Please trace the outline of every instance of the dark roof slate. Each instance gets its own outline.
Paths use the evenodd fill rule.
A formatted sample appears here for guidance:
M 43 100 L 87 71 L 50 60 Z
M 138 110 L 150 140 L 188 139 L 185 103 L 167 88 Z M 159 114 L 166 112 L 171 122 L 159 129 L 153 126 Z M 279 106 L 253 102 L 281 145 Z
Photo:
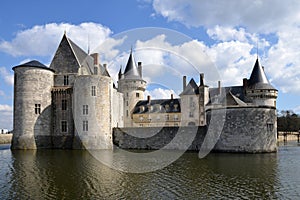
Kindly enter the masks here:
M 258 58 L 257 58 L 251 74 L 250 78 L 247 82 L 247 84 L 248 88 L 253 89 L 275 89 L 269 82 L 265 74 L 264 70 L 260 64 Z
M 192 95 L 199 94 L 199 89 L 196 83 L 193 78 L 192 78 L 184 90 L 180 95 L 180 96 L 183 95 Z
M 54 72 L 54 71 L 55 70 L 51 69 L 43 64 L 36 60 L 31 60 L 33 61 L 30 61 L 26 63 L 13 67 L 13 69 L 19 67 L 32 67 L 45 69 L 50 70 Z
M 168 113 L 181 112 L 180 101 L 180 99 L 153 99 L 155 100 L 150 100 L 150 102 L 147 100 L 142 100 L 138 102 L 135 106 L 133 113 L 134 114 L 154 113 Z M 141 107 L 142 105 L 144 108 L 144 110 L 140 109 Z M 150 111 L 149 109 L 152 105 L 152 109 Z M 177 107 L 175 106 L 176 104 L 177 106 Z
M 127 79 L 136 79 L 141 80 L 141 77 L 139 72 L 134 58 L 132 54 L 132 51 L 131 51 L 125 68 L 124 74 L 124 78 Z

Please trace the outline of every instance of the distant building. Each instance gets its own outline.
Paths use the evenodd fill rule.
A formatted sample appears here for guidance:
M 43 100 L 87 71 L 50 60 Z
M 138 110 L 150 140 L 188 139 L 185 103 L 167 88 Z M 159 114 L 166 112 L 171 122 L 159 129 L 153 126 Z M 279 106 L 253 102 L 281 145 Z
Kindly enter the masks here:
M 118 86 L 114 85 L 113 81 L 108 72 L 105 64 L 100 64 L 97 53 L 89 55 L 64 35 L 54 56 L 49 68 L 37 61 L 32 61 L 12 68 L 15 74 L 14 97 L 14 134 L 12 144 L 13 149 L 60 148 L 92 148 L 109 149 L 113 148 L 112 137 L 112 128 L 117 127 L 149 127 L 168 126 L 172 127 L 185 126 L 205 126 L 209 124 L 209 117 L 212 110 L 225 109 L 232 114 L 226 123 L 229 127 L 230 120 L 242 113 L 262 113 L 254 120 L 266 120 L 265 126 L 256 127 L 262 131 L 267 130 L 276 134 L 276 114 L 266 118 L 263 113 L 276 111 L 276 105 L 277 91 L 269 82 L 262 67 L 257 59 L 249 79 L 244 79 L 242 86 L 221 87 L 221 82 L 217 88 L 209 88 L 204 82 L 204 74 L 200 74 L 200 81 L 199 85 L 192 79 L 186 84 L 186 76 L 183 77 L 183 89 L 179 98 L 161 99 L 151 99 L 150 95 L 145 101 L 144 94 L 147 84 L 142 75 L 142 62 L 136 63 L 131 50 L 124 72 L 120 69 L 118 76 Z M 241 127 L 247 127 L 247 121 L 241 121 Z

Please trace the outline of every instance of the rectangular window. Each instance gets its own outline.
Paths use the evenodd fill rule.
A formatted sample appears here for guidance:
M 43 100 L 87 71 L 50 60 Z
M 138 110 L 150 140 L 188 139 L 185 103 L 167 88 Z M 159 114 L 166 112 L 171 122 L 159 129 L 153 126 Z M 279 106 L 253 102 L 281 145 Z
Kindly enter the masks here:
M 174 120 L 177 121 L 178 121 L 178 115 L 174 115 Z
M 92 96 L 96 96 L 96 86 L 92 86 L 91 90 L 91 94 Z
M 84 132 L 88 131 L 88 121 L 83 121 L 83 131 L 86 131 Z
M 192 117 L 190 118 L 194 117 L 194 113 L 193 112 L 189 112 L 189 117 Z
M 169 120 L 169 116 L 168 113 L 165 117 L 166 120 Z
M 126 102 L 126 106 L 128 106 L 129 105 L 127 100 Z
M 139 98 L 140 94 L 139 96 L 139 93 L 136 93 L 136 97 Z
M 65 87 L 67 85 L 69 85 L 69 76 L 65 75 L 67 76 L 64 76 L 64 83 Z
M 128 110 L 126 110 L 126 117 L 130 116 L 129 115 Z
M 83 115 L 88 115 L 88 105 L 83 105 Z
M 67 100 L 63 99 L 62 102 L 61 106 L 62 110 L 67 110 Z
M 274 125 L 270 123 L 268 123 L 267 126 L 267 131 L 273 131 Z
M 96 67 L 94 67 L 94 74 L 97 75 L 98 73 L 98 68 Z
M 67 132 L 67 121 L 61 121 L 61 132 Z
M 40 114 L 41 112 L 41 104 L 35 104 L 35 114 Z

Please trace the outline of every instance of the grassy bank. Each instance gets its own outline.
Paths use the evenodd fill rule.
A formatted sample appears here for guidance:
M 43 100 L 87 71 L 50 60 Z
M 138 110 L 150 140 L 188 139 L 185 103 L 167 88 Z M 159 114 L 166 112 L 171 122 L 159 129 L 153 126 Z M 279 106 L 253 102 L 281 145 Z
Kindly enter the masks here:
M 10 144 L 11 143 L 12 135 L 13 134 L 0 134 L 0 144 Z

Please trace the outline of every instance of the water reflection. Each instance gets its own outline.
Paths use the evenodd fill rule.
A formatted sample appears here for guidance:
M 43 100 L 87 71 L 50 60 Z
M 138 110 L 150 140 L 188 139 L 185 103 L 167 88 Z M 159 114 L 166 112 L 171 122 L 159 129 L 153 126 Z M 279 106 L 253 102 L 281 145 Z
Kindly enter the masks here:
M 187 152 L 179 159 L 167 167 L 157 171 L 149 173 L 138 174 L 126 173 L 114 170 L 102 164 L 91 156 L 88 151 L 64 150 L 15 151 L 5 150 L 0 150 L 1 183 L 0 192 L 0 199 L 121 199 L 183 199 L 232 198 L 263 198 L 272 199 L 290 197 L 296 197 L 299 186 L 299 166 L 295 175 L 288 174 L 285 169 L 295 168 L 295 164 L 300 164 L 299 158 L 295 159 L 290 153 L 291 149 L 285 150 L 285 146 L 278 154 L 211 154 L 203 159 L 199 159 L 197 153 Z M 300 147 L 295 148 L 293 154 L 300 153 Z

